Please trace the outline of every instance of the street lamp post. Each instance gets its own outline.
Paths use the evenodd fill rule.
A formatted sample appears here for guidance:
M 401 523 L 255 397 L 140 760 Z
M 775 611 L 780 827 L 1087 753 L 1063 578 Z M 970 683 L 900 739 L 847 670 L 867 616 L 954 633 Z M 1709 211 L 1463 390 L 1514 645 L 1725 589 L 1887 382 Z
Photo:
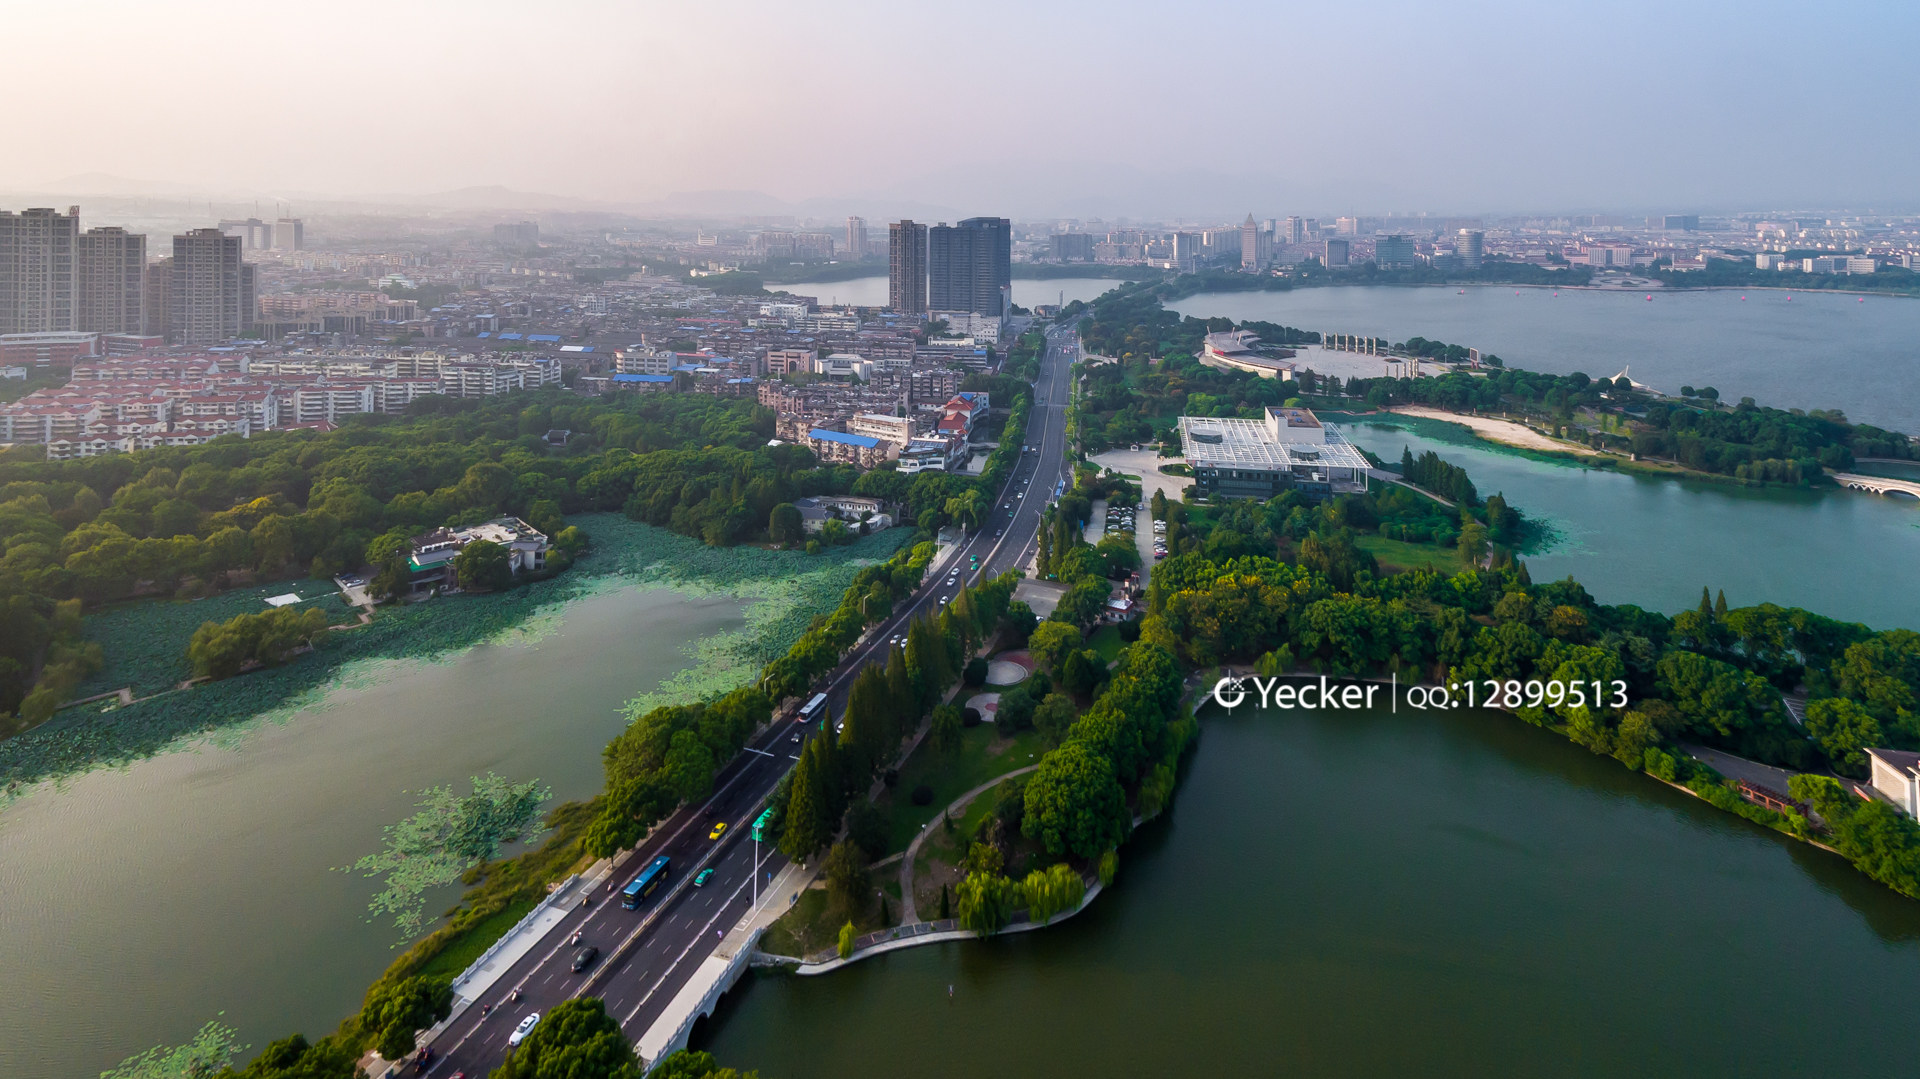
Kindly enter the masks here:
M 769 806 L 754 822 L 751 828 L 754 850 L 753 864 L 751 872 L 753 880 L 753 909 L 757 911 L 759 906 L 758 895 L 758 881 L 761 863 L 760 848 L 765 828 L 770 822 L 775 810 Z

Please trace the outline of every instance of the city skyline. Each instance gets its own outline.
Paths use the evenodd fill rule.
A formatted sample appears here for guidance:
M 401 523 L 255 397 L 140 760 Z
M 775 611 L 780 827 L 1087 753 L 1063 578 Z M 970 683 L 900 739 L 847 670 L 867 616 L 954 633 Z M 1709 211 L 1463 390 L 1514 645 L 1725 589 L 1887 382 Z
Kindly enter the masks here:
M 63 85 L 64 109 L 24 112 L 0 174 L 0 192 L 86 197 L 117 185 L 155 197 L 405 200 L 497 187 L 592 207 L 934 218 L 988 205 L 1013 217 L 1102 216 L 1223 217 L 1280 205 L 1328 214 L 1833 205 L 1898 208 L 1920 149 L 1894 134 L 1913 126 L 1902 53 L 1920 15 L 1888 4 L 1830 6 L 1810 25 L 1785 5 L 1617 7 L 1601 22 L 1509 4 L 1438 13 L 1399 3 L 1340 9 L 1214 4 L 1167 23 L 1143 7 L 1060 5 L 1020 16 L 991 48 L 945 37 L 931 12 L 885 17 L 868 3 L 763 8 L 737 21 L 694 9 L 575 3 L 554 18 L 525 22 L 503 4 L 380 9 L 378 24 L 416 50 L 340 49 L 335 38 L 311 33 L 318 7 L 251 8 L 213 0 L 157 8 L 99 0 L 14 13 L 14 24 L 88 49 L 91 78 Z M 273 65 L 243 59 L 153 72 L 154 64 L 224 27 L 277 43 Z M 19 85 L 54 85 L 67 60 L 55 49 L 15 57 Z M 568 84 L 528 94 L 543 63 L 565 61 Z M 945 93 L 942 57 L 970 68 L 965 93 Z M 845 119 L 872 133 L 855 144 L 830 132 Z M 893 69 L 901 50 L 927 61 Z M 832 57 L 796 69 L 797 55 Z

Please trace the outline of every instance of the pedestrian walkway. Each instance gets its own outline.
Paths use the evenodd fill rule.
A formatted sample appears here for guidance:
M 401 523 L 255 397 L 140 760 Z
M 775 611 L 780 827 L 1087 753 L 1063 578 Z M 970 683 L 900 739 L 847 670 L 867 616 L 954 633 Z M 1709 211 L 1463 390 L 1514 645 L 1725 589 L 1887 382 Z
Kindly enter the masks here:
M 602 861 L 589 874 L 571 878 L 551 894 L 454 981 L 452 989 L 459 1008 L 479 999 L 524 956 L 536 948 L 548 933 L 562 922 L 578 901 L 612 873 L 612 864 Z
M 914 868 L 918 851 L 923 841 L 935 828 L 930 822 L 912 840 L 902 861 L 900 873 L 901 895 L 901 920 L 903 927 L 918 918 L 914 893 Z M 942 816 L 964 811 L 975 798 L 1004 781 L 1037 769 L 1038 764 L 1027 766 L 1005 773 L 962 794 L 947 806 Z
M 1090 545 L 1096 545 L 1105 536 L 1105 526 L 1108 504 L 1105 499 L 1097 499 L 1092 502 L 1088 520 L 1083 527 L 1083 540 Z
M 867 934 L 857 939 L 852 952 L 845 959 L 834 955 L 800 962 L 794 972 L 803 975 L 825 974 L 861 960 L 890 952 L 928 944 L 981 939 L 981 934 L 960 928 L 954 918 L 931 922 L 917 922 Z M 1028 919 L 1024 910 L 1015 912 L 1015 919 L 993 936 L 1027 932 L 1056 924 L 1085 910 L 1102 891 L 1102 886 L 1096 882 L 1088 887 L 1079 906 L 1056 915 L 1048 922 L 1035 922 Z

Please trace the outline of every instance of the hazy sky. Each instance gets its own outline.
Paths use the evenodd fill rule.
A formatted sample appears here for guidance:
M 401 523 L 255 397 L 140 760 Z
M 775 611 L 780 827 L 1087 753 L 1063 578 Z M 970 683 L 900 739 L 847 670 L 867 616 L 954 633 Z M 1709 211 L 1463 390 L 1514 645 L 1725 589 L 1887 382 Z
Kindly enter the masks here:
M 916 202 L 1019 214 L 1188 215 L 1559 209 L 1696 209 L 1796 205 L 1912 207 L 1920 163 L 1920 95 L 1913 90 L 1920 6 L 1910 2 L 1406 3 L 985 2 L 470 0 L 0 0 L 0 27 L 34 47 L 10 50 L 0 80 L 11 103 L 0 189 L 52 191 L 60 178 L 99 172 L 201 191 L 267 196 L 422 194 L 483 184 L 628 203 L 689 191 L 739 190 L 825 205 Z

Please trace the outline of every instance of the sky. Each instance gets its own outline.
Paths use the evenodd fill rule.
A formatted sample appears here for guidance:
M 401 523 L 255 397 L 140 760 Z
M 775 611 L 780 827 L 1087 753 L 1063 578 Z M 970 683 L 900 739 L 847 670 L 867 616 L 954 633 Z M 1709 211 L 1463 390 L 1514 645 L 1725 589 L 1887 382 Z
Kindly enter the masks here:
M 1195 220 L 1255 215 L 1840 208 L 1912 209 L 1920 166 L 1920 95 L 1911 90 L 1920 4 L 1847 2 L 1388 3 L 1042 1 L 907 3 L 864 0 L 541 0 L 0 0 L 0 26 L 36 47 L 10 50 L 0 81 L 12 103 L 0 191 L 80 195 L 104 173 L 159 192 L 279 198 L 420 196 L 491 184 L 623 207 L 699 191 L 710 204 L 846 212 L 920 206 L 1020 216 L 1125 216 Z

